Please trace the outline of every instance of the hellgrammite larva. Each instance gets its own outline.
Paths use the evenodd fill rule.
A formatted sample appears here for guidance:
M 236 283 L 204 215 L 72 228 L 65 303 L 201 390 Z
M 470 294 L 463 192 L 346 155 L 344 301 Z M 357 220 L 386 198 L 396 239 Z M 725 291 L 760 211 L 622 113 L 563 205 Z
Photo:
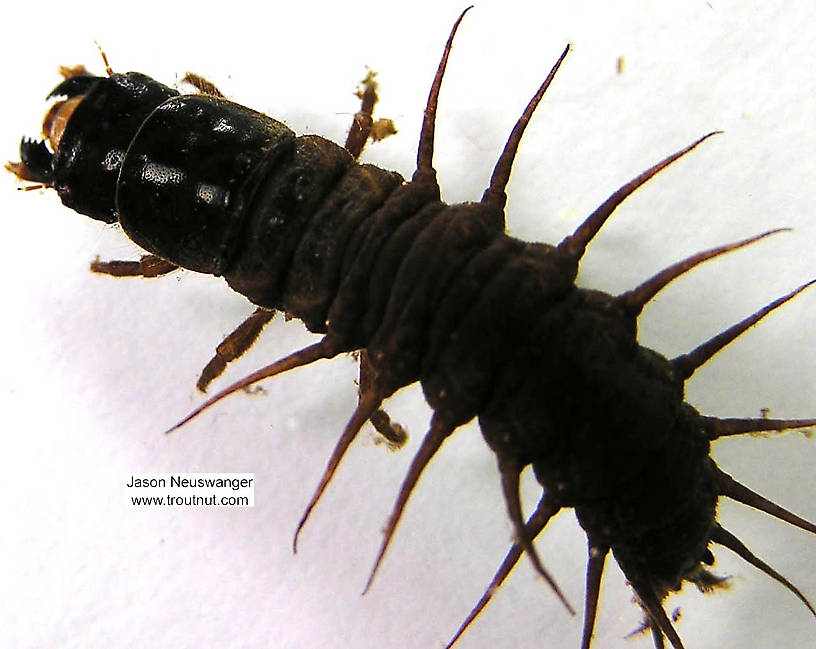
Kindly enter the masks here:
M 441 84 L 455 32 L 467 8 L 453 26 L 431 87 L 420 136 L 416 171 L 407 183 L 399 174 L 356 161 L 370 135 L 377 89 L 369 78 L 345 148 L 312 134 L 298 137 L 282 123 L 225 99 L 215 86 L 193 73 L 184 78 L 200 92 L 187 96 L 140 73 L 113 73 L 105 59 L 107 77 L 93 76 L 82 68 L 62 68 L 64 79 L 47 97 L 55 102 L 43 122 L 44 141 L 21 140 L 20 162 L 7 165 L 19 178 L 56 190 L 65 206 L 108 224 L 118 222 L 130 238 L 148 252 L 139 262 L 93 262 L 92 270 L 110 275 L 155 277 L 182 268 L 219 276 L 258 307 L 219 347 L 198 381 L 202 390 L 252 344 L 276 310 L 299 320 L 323 339 L 254 372 L 213 396 L 170 430 L 174 430 L 227 395 L 282 372 L 343 353 L 361 351 L 360 398 L 295 533 L 295 540 L 360 428 L 369 420 L 386 437 L 399 444 L 403 433 L 380 408 L 385 398 L 417 380 L 435 414 L 400 490 L 366 589 L 370 587 L 419 475 L 446 439 L 459 427 L 478 417 L 484 438 L 498 458 L 502 487 L 516 539 L 486 592 L 446 647 L 451 647 L 481 611 L 524 552 L 567 609 L 574 611 L 536 554 L 532 541 L 558 511 L 572 507 L 589 542 L 581 649 L 590 648 L 605 560 L 610 549 L 632 588 L 656 647 L 684 647 L 662 602 L 687 581 L 706 591 L 721 586 L 725 579 L 710 572 L 713 545 L 724 546 L 786 587 L 816 616 L 807 597 L 717 522 L 717 501 L 724 495 L 814 534 L 816 526 L 762 497 L 723 472 L 710 457 L 710 442 L 725 436 L 816 426 L 816 419 L 722 419 L 702 415 L 684 401 L 684 383 L 712 356 L 769 313 L 815 282 L 809 281 L 685 354 L 669 359 L 637 343 L 637 317 L 646 303 L 671 281 L 702 262 L 772 235 L 776 230 L 695 254 L 666 268 L 633 289 L 616 296 L 574 285 L 583 251 L 618 205 L 641 185 L 715 133 L 709 133 L 625 183 L 558 245 L 522 242 L 505 234 L 505 189 L 523 131 L 569 50 L 567 46 L 515 125 L 480 202 L 443 204 L 433 165 L 435 115 Z M 519 475 L 530 464 L 544 492 L 530 519 L 524 521 L 519 495 Z

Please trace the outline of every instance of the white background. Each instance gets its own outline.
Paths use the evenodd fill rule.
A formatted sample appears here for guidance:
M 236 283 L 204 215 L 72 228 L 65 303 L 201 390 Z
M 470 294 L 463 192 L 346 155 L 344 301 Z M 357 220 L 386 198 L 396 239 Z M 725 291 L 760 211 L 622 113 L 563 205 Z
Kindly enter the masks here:
M 360 597 L 399 484 L 430 415 L 417 388 L 394 397 L 389 410 L 414 433 L 408 448 L 392 455 L 365 429 L 302 535 L 299 556 L 290 552 L 291 535 L 355 401 L 355 364 L 344 357 L 266 383 L 266 395 L 237 395 L 169 438 L 161 432 L 202 400 L 193 383 L 216 343 L 252 309 L 219 280 L 184 273 L 157 280 L 113 280 L 86 271 L 91 258 L 135 258 L 138 254 L 119 231 L 67 211 L 51 193 L 18 192 L 10 175 L 2 179 L 2 412 L 0 647 L 267 647 L 279 649 L 423 649 L 443 646 L 482 592 L 510 541 L 494 460 L 472 426 L 449 441 L 420 482 L 372 591 Z M 525 136 L 509 190 L 509 230 L 518 237 L 557 242 L 622 182 L 713 128 L 726 131 L 665 172 L 625 203 L 589 249 L 579 283 L 617 293 L 688 253 L 784 225 L 796 230 L 708 264 L 665 290 L 643 314 L 640 340 L 670 357 L 683 352 L 816 274 L 816 128 L 816 11 L 809 2 L 675 1 L 536 3 L 483 1 L 464 19 L 440 98 L 436 163 L 446 201 L 478 199 L 512 123 L 567 41 L 575 46 Z M 298 132 L 314 132 L 341 142 L 358 101 L 350 94 L 368 64 L 380 72 L 382 101 L 377 114 L 395 119 L 400 135 L 368 149 L 364 159 L 410 175 L 427 90 L 448 31 L 464 2 L 415 2 L 390 10 L 381 2 L 267 2 L 176 8 L 173 4 L 172 3 L 17 3 L 5 9 L 1 36 L 5 102 L 0 130 L 2 157 L 15 159 L 20 134 L 35 134 L 59 63 L 101 68 L 93 39 L 105 46 L 114 70 L 139 70 L 171 83 L 189 69 L 209 77 L 231 97 L 281 119 Z M 708 415 L 795 417 L 816 416 L 815 291 L 811 291 L 765 321 L 701 370 L 688 385 L 688 400 Z M 679 628 L 688 648 L 812 646 L 816 623 L 792 595 L 721 548 L 717 571 L 734 576 L 731 590 L 704 597 L 690 589 L 667 605 L 683 608 Z M 567 614 L 524 561 L 458 646 L 462 649 L 505 647 L 578 648 L 581 622 Z M 796 512 L 815 519 L 816 445 L 798 433 L 767 439 L 733 439 L 716 444 L 715 459 L 732 475 Z M 257 505 L 252 509 L 133 509 L 123 485 L 132 472 L 255 472 Z M 725 502 L 720 517 L 747 544 L 816 599 L 816 539 L 765 516 Z M 538 549 L 575 606 L 582 604 L 585 542 L 568 511 L 541 538 Z M 604 583 L 595 648 L 651 647 L 650 638 L 623 639 L 640 621 L 617 567 L 609 562 Z M 312 341 L 299 323 L 279 320 L 228 376 L 232 379 Z M 531 479 L 524 493 L 530 507 L 539 493 Z

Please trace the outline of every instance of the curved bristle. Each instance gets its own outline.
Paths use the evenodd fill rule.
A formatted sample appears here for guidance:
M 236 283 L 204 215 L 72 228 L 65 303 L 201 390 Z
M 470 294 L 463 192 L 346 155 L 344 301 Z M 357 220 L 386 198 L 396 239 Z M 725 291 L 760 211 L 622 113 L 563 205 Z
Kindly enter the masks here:
M 590 649 L 596 618 L 601 584 L 605 562 L 610 548 L 597 546 L 589 540 L 588 549 L 588 557 L 586 581 L 585 607 L 581 649 Z
M 806 520 L 796 515 L 748 488 L 735 480 L 729 475 L 717 468 L 716 476 L 721 495 L 724 495 L 732 499 L 759 510 L 806 531 L 816 534 L 816 524 Z
M 763 432 L 782 432 L 795 429 L 808 428 L 816 426 L 816 419 L 776 419 L 754 418 L 728 418 L 724 419 L 713 417 L 702 417 L 703 424 L 710 440 L 714 440 L 724 437 Z
M 221 391 L 205 402 L 180 421 L 167 430 L 165 434 L 173 432 L 216 403 L 233 393 L 262 380 L 285 372 L 292 369 L 309 364 L 318 360 L 330 358 L 339 353 L 324 339 L 319 342 L 302 349 L 254 372 Z
M 455 22 L 451 30 L 435 75 L 432 84 L 426 106 L 422 128 L 420 134 L 417 156 L 417 168 L 411 180 L 415 181 L 423 180 L 436 184 L 436 173 L 433 167 L 434 141 L 435 135 L 435 124 L 439 95 L 443 78 L 456 32 L 465 15 L 473 7 L 472 5 L 465 8 Z
M 572 235 L 567 236 L 558 246 L 559 250 L 577 262 L 583 255 L 588 244 L 598 232 L 614 211 L 625 199 L 646 182 L 675 161 L 689 152 L 711 136 L 722 132 L 715 131 L 705 135 L 690 145 L 665 158 L 640 174 L 617 190 L 588 217 L 581 224 Z
M 535 569 L 547 582 L 571 615 L 575 615 L 575 611 L 566 598 L 562 591 L 548 571 L 544 567 L 540 559 L 529 535 L 522 517 L 519 489 L 519 483 L 521 468 L 516 462 L 499 456 L 499 465 L 502 481 L 502 485 L 509 516 L 514 527 L 518 542 L 530 559 Z
M 751 244 L 769 236 L 784 231 L 789 231 L 788 227 L 768 231 L 750 238 L 697 253 L 682 260 L 664 269 L 634 289 L 619 295 L 617 299 L 631 315 L 638 315 L 646 304 L 661 290 L 676 278 L 708 260 Z
M 696 370 L 705 363 L 718 352 L 767 315 L 790 300 L 809 287 L 816 283 L 816 278 L 800 286 L 794 290 L 772 302 L 748 317 L 715 336 L 688 353 L 674 358 L 671 362 L 677 376 L 684 380 L 690 378 Z
M 383 400 L 379 393 L 371 392 L 361 396 L 357 406 L 335 447 L 319 483 L 297 526 L 293 539 L 293 553 L 297 554 L 297 544 L 299 535 L 313 510 L 331 480 L 345 453 L 367 420 L 380 406 Z
M 632 585 L 642 606 L 650 618 L 652 631 L 654 636 L 656 649 L 660 649 L 663 645 L 661 636 L 658 643 L 658 635 L 665 635 L 672 645 L 673 649 L 685 649 L 683 644 L 661 604 L 659 599 L 650 585 L 642 583 L 637 585 L 632 581 Z
M 730 549 L 743 559 L 782 585 L 795 595 L 809 610 L 816 618 L 816 611 L 810 602 L 799 589 L 794 586 L 791 582 L 766 563 L 757 557 L 735 536 L 718 524 L 712 531 L 711 538 L 712 541 Z
M 481 202 L 503 210 L 507 199 L 505 189 L 509 180 L 512 167 L 522 136 L 528 124 L 541 100 L 571 48 L 571 44 L 568 44 L 535 94 L 528 104 L 515 125 L 493 170 L 489 186 L 484 192 Z
M 444 649 L 451 649 L 462 635 L 487 605 L 495 592 L 503 583 L 523 554 L 523 550 L 520 543 L 516 542 L 511 547 L 482 596 Z M 528 520 L 525 526 L 525 530 L 528 537 L 534 540 L 553 516 L 560 511 L 560 507 L 545 493 L 539 502 L 535 511 Z
M 397 526 L 409 497 L 422 472 L 446 439 L 452 434 L 456 427 L 434 414 L 430 428 L 414 458 L 401 487 L 396 501 L 384 532 L 384 537 L 378 554 L 368 580 L 362 594 L 367 593 L 370 588 Z

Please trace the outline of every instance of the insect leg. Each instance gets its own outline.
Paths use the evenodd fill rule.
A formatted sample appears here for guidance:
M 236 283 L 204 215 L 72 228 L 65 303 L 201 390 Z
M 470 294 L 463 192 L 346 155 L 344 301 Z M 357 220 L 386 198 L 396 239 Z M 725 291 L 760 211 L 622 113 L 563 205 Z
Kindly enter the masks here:
M 193 72 L 187 72 L 179 82 L 189 84 L 199 91 L 201 94 L 219 98 L 226 98 L 225 96 L 216 85 L 207 79 Z
M 273 317 L 274 312 L 259 308 L 243 322 L 216 348 L 216 352 L 202 372 L 197 383 L 197 388 L 204 393 L 212 381 L 223 373 L 227 364 L 243 355 L 255 342 L 265 326 Z M 370 134 L 373 124 L 372 113 L 377 100 L 375 74 L 370 72 L 364 81 L 364 89 L 359 93 L 362 101 L 361 109 L 356 115 L 345 147 L 357 160 Z M 405 437 L 399 433 L 401 429 L 392 427 L 388 415 L 382 411 L 378 411 L 372 419 L 375 428 L 390 441 L 398 443 Z M 223 98 L 224 94 L 210 81 L 195 73 L 187 72 L 180 82 L 190 84 L 203 94 Z M 361 384 L 366 367 L 361 362 Z
M 358 95 L 361 100 L 361 108 L 354 116 L 344 147 L 357 161 L 369 138 L 373 124 L 373 111 L 378 99 L 376 88 L 376 83 L 373 79 L 373 73 L 371 73 L 362 81 L 363 86 Z
M 379 434 L 383 436 L 388 442 L 396 447 L 404 446 L 408 438 L 408 432 L 399 424 L 391 421 L 390 416 L 382 409 L 378 407 L 370 417 L 370 421 Z M 370 363 L 367 350 L 361 349 L 359 360 L 360 364 L 359 373 L 359 398 L 361 402 L 365 395 L 374 391 L 375 377 L 376 375 Z
M 354 116 L 344 147 L 357 161 L 374 129 L 373 111 L 378 100 L 375 72 L 369 71 L 356 94 L 361 100 L 360 110 Z M 398 424 L 392 423 L 389 415 L 377 403 L 377 408 L 370 414 L 370 421 L 379 434 L 395 446 L 402 446 L 407 440 L 407 432 Z M 359 401 L 361 405 L 365 394 L 373 390 L 375 375 L 366 350 L 362 349 L 359 355 Z M 295 546 L 298 533 L 319 496 L 318 492 L 313 500 L 299 526 L 295 536 Z M 378 120 L 378 122 L 390 122 L 390 120 Z M 392 132 L 396 132 L 392 125 Z
M 200 391 L 205 392 L 210 383 L 224 372 L 228 363 L 242 356 L 254 343 L 264 327 L 274 317 L 274 311 L 258 308 L 217 346 L 215 354 L 202 371 L 196 385 Z M 137 261 L 112 260 L 104 262 L 97 259 L 91 263 L 90 268 L 93 272 L 119 277 L 140 277 L 151 278 L 160 276 L 178 269 L 177 266 L 155 255 L 144 255 Z
M 78 76 L 88 76 L 90 75 L 89 71 L 84 67 L 86 66 L 80 64 L 75 66 L 64 66 L 62 65 L 58 66 L 58 71 L 61 76 L 65 79 L 67 79 Z
M 396 129 L 392 120 L 380 118 L 375 121 L 373 117 L 373 110 L 378 100 L 377 89 L 378 85 L 375 80 L 376 72 L 369 70 L 367 76 L 362 80 L 361 85 L 355 94 L 361 99 L 361 108 L 354 116 L 344 147 L 357 161 L 368 140 L 378 141 L 396 133 Z
M 203 369 L 196 385 L 201 392 L 205 392 L 210 383 L 225 371 L 227 364 L 242 356 L 255 342 L 264 328 L 274 316 L 275 311 L 259 307 L 216 347 L 215 354 Z
M 269 365 L 259 369 L 224 389 L 209 399 L 191 412 L 185 417 L 166 431 L 166 435 L 173 432 L 216 403 L 237 391 L 263 380 L 302 366 L 307 365 L 319 360 L 332 358 L 341 352 L 336 342 L 327 337 L 320 341 L 288 355 Z
M 152 254 L 148 254 L 140 257 L 139 261 L 126 261 L 122 260 L 100 261 L 98 256 L 90 265 L 90 270 L 96 273 L 109 275 L 117 277 L 138 277 L 151 278 L 158 277 L 177 270 L 178 266 L 162 258 Z

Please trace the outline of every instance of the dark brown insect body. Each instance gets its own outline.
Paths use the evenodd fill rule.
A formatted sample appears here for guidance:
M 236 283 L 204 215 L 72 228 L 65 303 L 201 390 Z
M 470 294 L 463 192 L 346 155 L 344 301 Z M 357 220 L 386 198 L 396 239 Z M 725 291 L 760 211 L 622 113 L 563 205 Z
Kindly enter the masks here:
M 584 248 L 618 205 L 639 186 L 704 140 L 676 152 L 622 187 L 558 246 L 520 241 L 505 234 L 504 190 L 523 129 L 569 48 L 564 53 L 518 122 L 480 203 L 443 204 L 432 165 L 435 107 L 450 45 L 449 41 L 429 98 L 414 177 L 406 184 L 398 174 L 355 162 L 358 151 L 315 136 L 297 137 L 279 122 L 213 95 L 182 95 L 136 72 L 101 78 L 74 72 L 51 93 L 69 98 L 52 109 L 44 127 L 52 145 L 23 140 L 18 176 L 56 188 L 66 206 L 106 222 L 118 221 L 133 240 L 158 259 L 158 271 L 113 274 L 158 274 L 180 267 L 218 275 L 264 310 L 281 310 L 326 337 L 222 391 L 190 416 L 239 388 L 293 368 L 353 350 L 365 350 L 366 378 L 359 401 L 298 530 L 304 523 L 359 429 L 398 388 L 419 381 L 435 414 L 391 515 L 376 566 L 380 563 L 407 500 L 424 467 L 455 429 L 476 417 L 499 462 L 504 493 L 518 539 L 493 581 L 498 585 L 525 551 L 565 604 L 570 606 L 536 556 L 531 541 L 560 508 L 573 508 L 590 541 L 582 648 L 590 647 L 604 561 L 611 549 L 637 596 L 659 648 L 665 635 L 676 649 L 683 646 L 660 602 L 687 580 L 707 589 L 720 581 L 705 568 L 713 562 L 712 544 L 726 546 L 790 588 L 814 612 L 803 595 L 716 522 L 717 501 L 724 494 L 815 533 L 816 527 L 756 495 L 721 471 L 709 456 L 710 441 L 721 436 L 816 425 L 816 420 L 723 420 L 702 416 L 684 401 L 684 382 L 709 358 L 770 311 L 810 285 L 804 285 L 689 353 L 671 360 L 637 344 L 637 317 L 645 303 L 674 278 L 705 260 L 764 237 L 769 233 L 692 256 L 618 297 L 574 286 Z M 545 492 L 534 515 L 525 524 L 519 500 L 519 475 L 530 464 Z M 492 588 L 463 628 L 484 606 Z

